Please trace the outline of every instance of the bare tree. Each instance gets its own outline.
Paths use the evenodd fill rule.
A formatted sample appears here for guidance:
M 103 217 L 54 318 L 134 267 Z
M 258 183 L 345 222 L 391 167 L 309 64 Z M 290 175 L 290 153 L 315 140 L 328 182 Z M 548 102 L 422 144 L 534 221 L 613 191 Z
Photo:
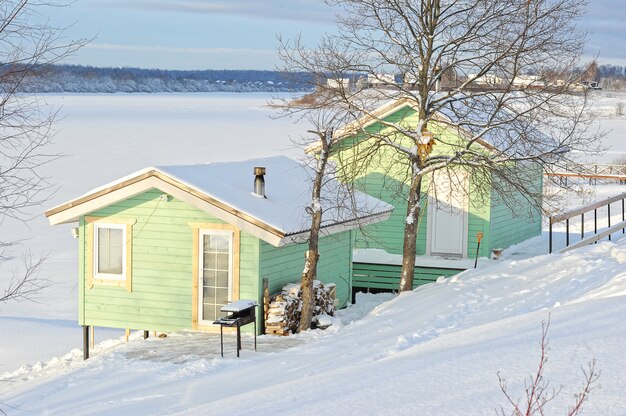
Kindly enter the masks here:
M 320 96 L 309 96 L 298 100 L 284 99 L 276 99 L 271 103 L 272 107 L 279 111 L 278 116 L 298 119 L 309 126 L 308 135 L 292 140 L 295 145 L 306 150 L 303 162 L 309 168 L 311 187 L 311 201 L 306 211 L 311 221 L 304 266 L 301 279 L 302 310 L 298 331 L 310 330 L 315 303 L 313 287 L 317 274 L 317 267 L 320 256 L 319 251 L 319 241 L 323 226 L 327 223 L 358 219 L 362 215 L 370 214 L 369 210 L 376 208 L 365 203 L 356 196 L 351 183 L 340 179 L 341 172 L 337 170 L 337 165 L 331 162 L 331 158 L 341 143 L 334 131 L 349 121 L 349 113 L 337 105 L 332 105 Z M 343 89 L 347 86 L 340 83 L 332 87 Z
M 415 264 L 417 230 L 425 180 L 439 170 L 452 177 L 462 170 L 469 172 L 475 190 L 492 188 L 504 202 L 513 207 L 520 204 L 516 199 L 520 194 L 532 204 L 540 205 L 541 191 L 532 187 L 529 172 L 537 167 L 552 170 L 567 162 L 572 163 L 571 156 L 576 150 L 593 151 L 593 136 L 586 133 L 586 98 L 581 92 L 575 97 L 571 95 L 579 77 L 571 69 L 578 67 L 585 42 L 585 34 L 576 28 L 576 22 L 585 12 L 585 1 L 575 0 L 327 0 L 339 9 L 339 31 L 324 38 L 316 48 L 309 49 L 298 39 L 282 41 L 280 50 L 285 70 L 294 74 L 309 73 L 316 92 L 311 107 L 338 106 L 351 114 L 350 134 L 371 143 L 367 151 L 395 151 L 393 170 L 404 169 L 407 205 L 400 291 L 412 290 Z M 417 111 L 417 126 L 408 126 L 387 119 L 373 110 L 385 100 L 409 100 Z M 377 89 L 345 88 L 330 88 L 326 80 L 330 78 L 370 77 L 381 80 L 380 73 L 403 75 L 404 83 L 384 82 Z M 464 140 L 447 142 L 442 130 L 453 132 Z M 374 130 L 365 128 L 370 120 L 376 120 L 385 129 Z M 431 151 L 441 142 L 453 150 L 444 153 Z M 485 78 L 498 80 L 484 85 Z
M 21 92 L 30 83 L 43 82 L 46 66 L 63 59 L 83 45 L 85 41 L 66 41 L 63 37 L 63 29 L 50 25 L 45 15 L 46 8 L 58 5 L 40 1 L 18 0 L 3 0 L 0 4 L 0 225 L 7 220 L 28 221 L 31 217 L 31 209 L 38 206 L 50 196 L 51 185 L 40 173 L 40 167 L 59 156 L 46 150 L 53 137 L 52 128 L 57 114 L 54 109 L 50 110 L 34 95 Z M 14 273 L 8 282 L 1 282 L 0 302 L 32 298 L 46 283 L 37 276 L 44 257 L 36 258 L 24 252 L 24 266 L 22 271 Z M 15 256 L 11 253 L 21 242 L 7 239 L 6 233 L 0 232 L 0 266 L 5 266 Z
M 593 82 L 597 82 L 598 80 L 598 75 L 599 71 L 597 63 L 594 61 L 589 64 L 588 65 L 581 75 L 581 81 Z
M 313 286 L 317 275 L 317 267 L 319 259 L 319 241 L 325 207 L 333 210 L 342 209 L 334 203 L 322 203 L 327 196 L 324 192 L 325 184 L 334 183 L 334 169 L 328 163 L 335 144 L 333 125 L 337 123 L 336 113 L 332 110 L 312 112 L 308 111 L 308 103 L 303 106 L 306 110 L 302 113 L 303 105 L 287 100 L 273 102 L 276 109 L 281 110 L 283 115 L 293 116 L 302 115 L 313 129 L 309 131 L 309 137 L 298 140 L 294 140 L 299 147 L 316 146 L 315 156 L 307 158 L 306 163 L 310 168 L 311 176 L 311 204 L 305 209 L 311 220 L 308 242 L 308 249 L 305 254 L 305 262 L 301 279 L 301 293 L 302 305 L 301 316 L 298 331 L 310 330 L 312 321 L 315 303 Z M 339 192 L 334 196 L 339 199 L 341 195 L 346 195 L 342 190 L 332 189 Z
M 321 147 L 315 165 L 311 194 L 311 205 L 308 209 L 308 212 L 311 217 L 311 226 L 309 235 L 308 248 L 305 258 L 305 265 L 303 270 L 301 282 L 302 298 L 302 306 L 301 317 L 298 331 L 302 331 L 310 329 L 313 315 L 314 301 L 313 284 L 317 274 L 317 265 L 319 258 L 319 244 L 320 230 L 322 219 L 322 210 L 321 205 L 322 189 L 330 154 L 329 150 L 332 146 L 333 130 L 326 131 L 316 131 L 310 132 L 318 137 Z
M 548 320 L 542 322 L 541 355 L 537 369 L 535 373 L 529 377 L 528 381 L 524 385 L 525 398 L 521 399 L 515 399 L 509 391 L 508 385 L 505 379 L 498 373 L 499 386 L 506 399 L 511 410 L 506 411 L 502 405 L 496 412 L 497 415 L 504 416 L 508 415 L 515 416 L 525 416 L 542 415 L 546 414 L 548 404 L 554 400 L 561 392 L 563 387 L 555 388 L 550 388 L 550 382 L 544 378 L 544 373 L 548 359 L 548 340 L 547 336 L 550 324 L 550 317 Z M 596 363 L 595 358 L 588 363 L 587 368 L 582 369 L 584 379 L 582 387 L 580 391 L 574 395 L 574 403 L 568 408 L 566 416 L 575 416 L 582 412 L 583 407 L 600 376 L 600 372 L 595 367 Z

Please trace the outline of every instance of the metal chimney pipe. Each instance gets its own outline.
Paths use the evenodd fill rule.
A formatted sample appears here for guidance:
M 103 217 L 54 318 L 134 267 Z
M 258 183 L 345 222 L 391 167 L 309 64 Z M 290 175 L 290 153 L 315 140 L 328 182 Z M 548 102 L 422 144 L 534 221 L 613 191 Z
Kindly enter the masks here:
M 265 183 L 264 176 L 266 173 L 266 167 L 254 167 L 254 173 L 255 177 L 254 182 L 254 193 L 259 196 L 266 198 L 265 191 Z

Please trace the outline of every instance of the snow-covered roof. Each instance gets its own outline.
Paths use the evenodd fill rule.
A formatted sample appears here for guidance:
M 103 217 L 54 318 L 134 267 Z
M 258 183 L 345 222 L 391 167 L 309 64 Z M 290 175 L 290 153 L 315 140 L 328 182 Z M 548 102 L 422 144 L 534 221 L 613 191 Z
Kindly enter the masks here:
M 102 187 L 97 188 L 80 197 L 45 211 L 52 225 L 75 221 L 81 216 L 153 188 L 161 190 L 244 230 L 276 246 L 306 239 L 306 234 L 310 227 L 310 219 L 306 211 L 311 202 L 312 170 L 283 155 L 242 161 L 187 165 L 159 166 L 141 170 Z M 361 192 L 355 192 L 352 198 L 343 192 L 344 186 L 330 178 L 325 183 L 323 191 L 327 198 L 322 199 L 323 220 L 322 227 L 326 234 L 352 228 L 360 224 L 382 221 L 392 212 L 393 206 Z M 265 199 L 253 193 L 254 167 L 265 167 Z

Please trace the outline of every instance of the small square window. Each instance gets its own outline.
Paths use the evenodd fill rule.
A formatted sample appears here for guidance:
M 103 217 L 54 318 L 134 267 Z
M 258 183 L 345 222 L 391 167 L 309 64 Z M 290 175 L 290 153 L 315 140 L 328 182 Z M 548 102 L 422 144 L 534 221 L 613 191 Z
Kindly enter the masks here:
M 123 224 L 116 224 L 96 223 L 94 227 L 94 277 L 98 279 L 123 280 L 126 278 L 126 226 Z

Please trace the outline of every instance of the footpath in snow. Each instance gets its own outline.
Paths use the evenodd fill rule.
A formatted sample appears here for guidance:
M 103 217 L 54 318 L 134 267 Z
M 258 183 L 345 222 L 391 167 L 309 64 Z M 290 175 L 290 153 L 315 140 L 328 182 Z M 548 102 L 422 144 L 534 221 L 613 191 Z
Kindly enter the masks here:
M 164 339 L 139 340 L 102 349 L 97 356 L 83 363 L 78 356 L 46 365 L 45 375 L 38 368 L 2 375 L 0 401 L 8 415 L 92 415 L 185 414 L 238 415 L 261 414 L 284 415 L 369 414 L 430 415 L 493 415 L 506 401 L 498 385 L 498 372 L 507 380 L 511 396 L 522 398 L 525 381 L 536 369 L 540 356 L 541 322 L 550 318 L 548 362 L 545 377 L 555 389 L 562 385 L 562 391 L 547 408 L 547 414 L 563 414 L 584 381 L 581 368 L 595 357 L 601 376 L 586 405 L 584 415 L 626 415 L 626 361 L 622 350 L 626 336 L 626 237 L 616 242 L 604 242 L 565 254 L 544 255 L 522 260 L 502 260 L 487 268 L 469 271 L 396 297 L 372 309 L 365 317 L 351 322 L 376 296 L 361 297 L 362 303 L 339 313 L 334 326 L 325 331 L 317 330 L 287 338 L 262 337 L 257 354 L 247 347 L 239 360 L 232 354 L 222 358 L 200 346 L 217 341 L 205 335 L 181 333 Z

